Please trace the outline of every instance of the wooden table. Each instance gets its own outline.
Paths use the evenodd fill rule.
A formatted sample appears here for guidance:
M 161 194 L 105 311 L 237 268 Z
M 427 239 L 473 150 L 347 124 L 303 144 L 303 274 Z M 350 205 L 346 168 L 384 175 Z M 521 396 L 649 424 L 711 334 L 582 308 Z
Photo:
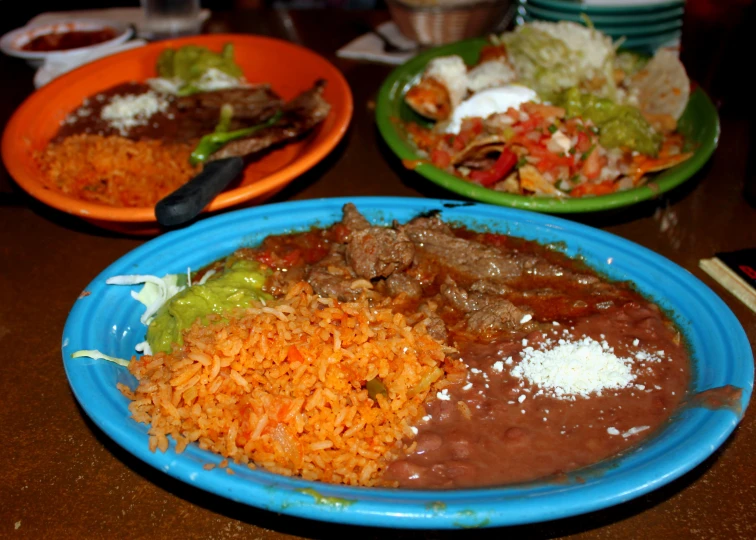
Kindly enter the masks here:
M 69 310 L 79 293 L 104 267 L 146 240 L 113 235 L 41 205 L 21 191 L 2 168 L 0 176 L 0 418 L 4 439 L 0 477 L 0 538 L 161 538 L 169 535 L 186 538 L 383 538 L 442 538 L 462 536 L 464 532 L 410 532 L 338 526 L 279 515 L 234 503 L 198 490 L 157 471 L 126 453 L 90 422 L 78 406 L 68 386 L 60 356 L 61 332 Z M 451 197 L 403 167 L 380 140 L 372 118 L 375 95 L 389 67 L 335 59 L 335 51 L 362 31 L 362 24 L 386 19 L 384 12 L 249 12 L 215 15 L 207 30 L 263 33 L 296 41 L 331 59 L 343 71 L 355 94 L 354 121 L 343 142 L 325 161 L 275 197 L 277 201 L 333 196 L 386 195 L 421 197 Z M 752 344 L 756 338 L 756 315 L 698 269 L 698 261 L 716 252 L 756 246 L 756 211 L 744 198 L 750 125 L 741 110 L 723 111 L 721 144 L 708 165 L 694 178 L 675 191 L 656 200 L 623 211 L 570 218 L 599 227 L 653 249 L 695 274 L 719 293 L 743 324 Z M 673 483 L 638 499 L 599 512 L 558 521 L 509 529 L 475 531 L 475 538 L 575 536 L 581 538 L 756 538 L 756 424 L 751 410 L 729 440 L 705 462 Z M 0 60 L 0 117 L 4 122 L 32 89 L 32 70 L 22 62 L 2 56 Z

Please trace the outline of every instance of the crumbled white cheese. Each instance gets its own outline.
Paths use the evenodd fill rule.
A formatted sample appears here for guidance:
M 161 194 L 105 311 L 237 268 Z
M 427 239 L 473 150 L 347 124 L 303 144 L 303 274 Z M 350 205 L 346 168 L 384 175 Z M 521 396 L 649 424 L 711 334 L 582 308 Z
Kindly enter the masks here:
M 519 403 L 523 403 L 525 400 L 527 396 L 526 396 L 523 394 L 518 397 L 518 401 Z
M 122 135 L 126 136 L 131 128 L 142 125 L 147 125 L 150 117 L 159 112 L 164 112 L 168 107 L 169 103 L 165 98 L 152 91 L 137 95 L 115 95 L 101 111 L 101 118 L 107 122 Z
M 438 399 L 447 401 L 451 399 L 447 389 L 443 389 L 442 391 L 438 392 L 437 393 L 437 397 Z
M 473 384 L 470 382 L 471 383 L 467 383 L 462 389 L 466 391 L 472 388 Z
M 504 368 L 504 364 L 501 360 L 497 361 L 492 365 L 492 369 L 497 372 L 502 372 Z
M 567 399 L 577 395 L 586 397 L 594 393 L 601 395 L 602 390 L 627 388 L 636 376 L 631 372 L 632 360 L 628 358 L 622 358 L 615 355 L 612 348 L 605 342 L 598 342 L 586 336 L 580 340 L 573 342 L 560 339 L 557 346 L 547 350 L 547 344 L 541 344 L 539 351 L 530 346 L 521 352 L 522 361 L 512 369 L 511 374 L 517 378 L 524 379 L 542 389 L 546 390 L 554 397 Z
M 530 314 L 526 314 L 521 318 L 520 323 L 520 324 L 524 324 L 532 320 L 532 315 Z
M 650 429 L 650 426 L 640 426 L 638 427 L 634 427 L 623 433 L 622 436 L 623 438 L 627 438 L 633 435 L 637 434 L 646 430 Z
M 619 430 L 618 430 L 614 427 L 609 427 L 608 429 L 607 427 L 607 432 L 610 436 L 611 435 L 615 436 L 620 434 Z

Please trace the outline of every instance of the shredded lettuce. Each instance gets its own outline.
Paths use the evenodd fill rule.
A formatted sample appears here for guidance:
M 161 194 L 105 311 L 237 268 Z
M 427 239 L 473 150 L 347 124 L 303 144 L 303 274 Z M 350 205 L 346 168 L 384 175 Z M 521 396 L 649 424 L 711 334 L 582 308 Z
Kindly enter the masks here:
M 171 298 L 186 288 L 190 280 L 190 273 L 187 269 L 187 275 L 177 274 L 168 274 L 161 278 L 150 275 L 128 275 L 114 276 L 105 280 L 108 285 L 128 285 L 145 284 L 139 292 L 132 291 L 131 296 L 147 307 L 139 321 L 147 327 L 160 308 Z
M 506 46 L 510 61 L 513 65 L 520 81 L 537 91 L 542 98 L 548 100 L 561 91 L 573 87 L 580 87 L 607 98 L 615 98 L 616 87 L 613 77 L 613 67 L 616 50 L 611 38 L 592 28 L 588 28 L 573 22 L 564 21 L 553 23 L 539 21 L 518 26 L 514 31 L 503 34 L 500 39 Z
M 131 361 L 124 359 L 107 355 L 97 350 L 80 350 L 71 354 L 71 358 L 80 358 L 84 357 L 91 358 L 96 360 L 100 360 L 100 359 L 108 361 L 127 368 L 130 362 Z

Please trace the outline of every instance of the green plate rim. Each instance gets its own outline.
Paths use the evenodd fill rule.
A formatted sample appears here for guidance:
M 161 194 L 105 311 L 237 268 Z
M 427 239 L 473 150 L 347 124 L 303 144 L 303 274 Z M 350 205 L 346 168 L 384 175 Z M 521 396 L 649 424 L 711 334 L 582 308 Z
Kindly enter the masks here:
M 572 13 L 584 13 L 588 14 L 592 13 L 613 14 L 630 14 L 642 12 L 656 12 L 675 7 L 684 6 L 686 0 L 671 0 L 654 4 L 644 5 L 602 6 L 586 6 L 579 2 L 570 2 L 550 0 L 534 0 L 533 4 L 552 9 Z M 521 2 L 524 4 L 529 2 L 526 0 Z
M 693 91 L 683 116 L 683 120 L 694 114 L 702 115 L 707 122 L 693 124 L 697 134 L 689 134 L 699 145 L 692 157 L 684 162 L 655 176 L 649 184 L 626 191 L 600 196 L 571 199 L 519 195 L 499 192 L 471 183 L 446 172 L 426 162 L 419 163 L 413 170 L 434 183 L 450 191 L 471 199 L 492 204 L 549 213 L 579 213 L 603 211 L 627 206 L 651 199 L 676 187 L 692 177 L 707 161 L 717 147 L 720 133 L 720 122 L 715 106 L 703 90 L 698 88 Z M 410 84 L 422 71 L 429 60 L 438 56 L 475 53 L 488 41 L 483 38 L 475 38 L 431 49 L 420 54 L 393 70 L 383 83 L 378 94 L 375 116 L 379 131 L 384 140 L 400 160 L 422 160 L 409 141 L 405 139 L 398 125 L 399 111 L 403 104 L 403 96 Z

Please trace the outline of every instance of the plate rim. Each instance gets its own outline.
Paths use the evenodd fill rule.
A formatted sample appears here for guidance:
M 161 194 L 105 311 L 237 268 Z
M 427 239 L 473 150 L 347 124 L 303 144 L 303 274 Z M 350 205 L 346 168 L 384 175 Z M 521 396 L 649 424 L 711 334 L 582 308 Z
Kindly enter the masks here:
M 225 33 L 221 34 L 206 34 L 159 41 L 102 58 L 81 66 L 57 78 L 31 94 L 16 108 L 4 128 L 1 145 L 2 160 L 14 182 L 30 195 L 49 206 L 91 221 L 118 223 L 156 223 L 154 209 L 150 207 L 115 207 L 78 200 L 46 188 L 37 178 L 25 173 L 26 157 L 21 157 L 29 151 L 19 146 L 26 132 L 25 121 L 32 115 L 36 105 L 73 80 L 94 74 L 110 65 L 128 58 L 138 58 L 157 50 L 189 44 L 215 44 L 219 42 L 246 42 L 255 47 L 265 46 L 295 50 L 300 54 L 317 59 L 328 69 L 327 80 L 343 98 L 336 108 L 332 102 L 333 124 L 327 132 L 321 136 L 322 125 L 317 127 L 310 138 L 305 140 L 309 146 L 296 158 L 282 168 L 251 184 L 223 192 L 214 199 L 201 213 L 205 214 L 232 207 L 274 193 L 324 160 L 344 137 L 351 123 L 354 109 L 354 102 L 351 89 L 342 72 L 327 58 L 313 50 L 285 40 L 262 35 Z M 320 136 L 322 140 L 313 145 L 314 139 Z
M 615 6 L 605 5 L 591 5 L 585 6 L 580 3 L 566 1 L 552 0 L 534 0 L 534 4 L 571 13 L 584 13 L 589 14 L 592 12 L 604 14 L 630 14 L 642 12 L 652 12 L 663 11 L 671 8 L 684 6 L 685 0 L 669 0 L 662 2 L 648 4 Z M 529 0 L 519 0 L 524 4 L 530 3 Z
M 160 236 L 128 252 L 104 269 L 86 288 L 91 294 L 76 301 L 66 321 L 61 349 L 65 371 L 74 394 L 85 412 L 112 440 L 142 461 L 188 484 L 230 499 L 264 509 L 317 520 L 359 525 L 384 526 L 387 515 L 392 517 L 392 527 L 411 528 L 437 528 L 486 527 L 531 523 L 582 514 L 624 502 L 662 486 L 694 468 L 715 451 L 732 432 L 747 408 L 753 383 L 753 355 L 741 324 L 721 298 L 688 271 L 649 249 L 608 232 L 548 215 L 478 203 L 467 204 L 452 200 L 397 197 L 343 197 L 285 202 L 234 211 L 204 220 L 185 229 Z M 504 223 L 530 227 L 537 225 L 555 235 L 576 234 L 581 238 L 598 239 L 604 248 L 627 249 L 676 272 L 717 308 L 717 312 L 734 332 L 735 339 L 728 343 L 743 348 L 742 364 L 748 367 L 744 376 L 743 410 L 738 418 L 729 411 L 705 411 L 696 408 L 696 417 L 703 416 L 716 427 L 716 433 L 708 433 L 707 445 L 697 444 L 681 453 L 688 461 L 666 469 L 661 476 L 653 467 L 641 465 L 639 472 L 632 468 L 626 475 L 616 479 L 608 469 L 609 487 L 618 486 L 625 491 L 607 494 L 605 484 L 590 478 L 583 484 L 534 483 L 524 493 L 519 486 L 458 490 L 453 492 L 393 490 L 381 488 L 355 488 L 310 482 L 230 465 L 237 474 L 230 476 L 222 471 L 192 476 L 200 466 L 172 453 L 173 442 L 168 454 L 148 452 L 146 434 L 131 433 L 138 425 L 128 416 L 114 420 L 103 417 L 105 406 L 100 400 L 94 404 L 86 394 L 92 379 L 83 375 L 92 372 L 99 378 L 104 371 L 120 368 L 102 363 L 90 370 L 79 360 L 71 360 L 66 353 L 77 348 L 68 338 L 77 339 L 74 328 L 85 314 L 98 290 L 105 288 L 104 279 L 124 265 L 128 267 L 154 250 L 181 243 L 183 237 L 201 238 L 203 234 L 216 233 L 240 223 L 246 224 L 244 231 L 236 229 L 232 234 L 235 242 L 243 243 L 250 230 L 259 229 L 271 220 L 311 212 L 333 216 L 345 202 L 354 202 L 360 208 L 422 211 L 448 206 L 450 213 L 484 209 L 486 221 L 493 215 Z M 357 501 L 352 504 L 327 504 L 302 489 L 315 489 L 323 496 Z M 453 496 L 443 507 L 430 505 L 433 501 L 446 499 L 450 492 Z M 640 453 L 632 452 L 618 459 L 624 463 Z M 110 380 L 107 396 L 115 392 L 115 381 Z M 209 461 L 216 463 L 222 458 L 211 455 Z M 559 503 L 543 509 L 542 503 Z
M 595 212 L 628 206 L 653 198 L 676 187 L 692 178 L 707 162 L 717 147 L 721 129 L 717 111 L 710 99 L 699 86 L 692 91 L 689 103 L 697 101 L 712 116 L 713 124 L 705 126 L 708 135 L 691 158 L 655 177 L 661 179 L 633 189 L 606 195 L 568 199 L 539 196 L 529 196 L 499 192 L 471 183 L 442 170 L 423 159 L 401 133 L 397 125 L 399 121 L 392 115 L 401 105 L 400 101 L 409 85 L 402 81 L 415 79 L 430 59 L 442 55 L 459 54 L 458 50 L 482 46 L 488 41 L 484 38 L 474 38 L 427 50 L 394 69 L 384 81 L 379 91 L 376 105 L 375 118 L 382 138 L 396 156 L 402 161 L 416 162 L 413 170 L 427 180 L 459 195 L 484 203 L 550 213 L 572 213 Z

